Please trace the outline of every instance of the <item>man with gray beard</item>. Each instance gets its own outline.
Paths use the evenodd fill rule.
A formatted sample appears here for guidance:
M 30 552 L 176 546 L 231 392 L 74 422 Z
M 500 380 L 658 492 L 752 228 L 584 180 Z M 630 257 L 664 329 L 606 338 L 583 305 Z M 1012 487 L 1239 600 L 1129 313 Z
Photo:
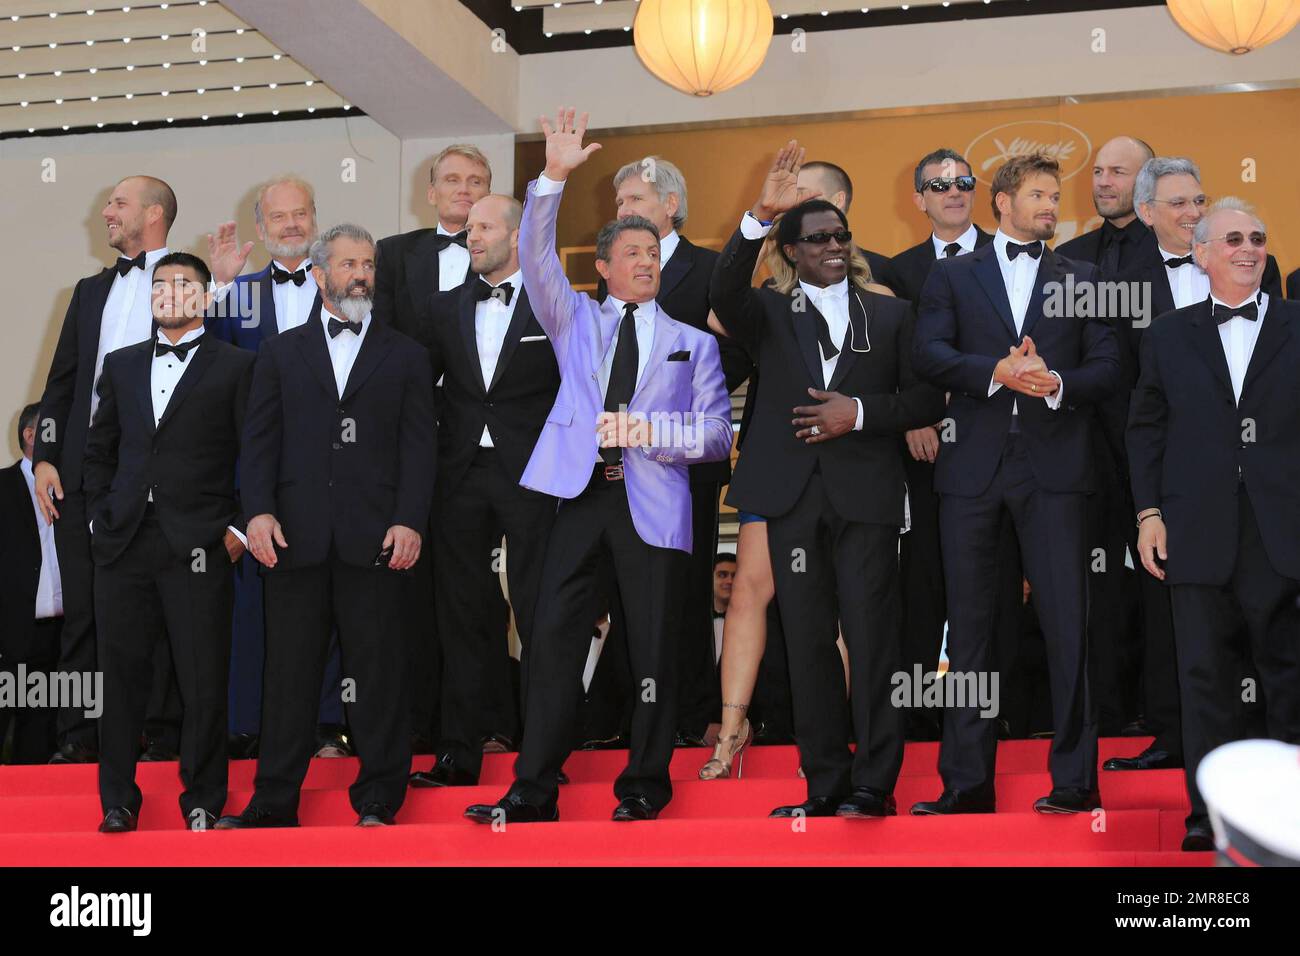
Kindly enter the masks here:
M 296 826 L 300 789 L 313 751 L 312 732 L 331 630 L 336 627 L 343 660 L 347 711 L 361 765 L 350 795 L 360 826 L 390 825 L 403 801 L 411 755 L 405 704 L 400 575 L 418 560 L 432 496 L 435 450 L 433 387 L 427 351 L 387 325 L 372 321 L 375 251 L 372 236 L 356 225 L 342 224 L 327 230 L 311 248 L 313 275 L 324 300 L 319 318 L 268 339 L 259 351 L 245 427 L 240 477 L 250 551 L 264 567 L 267 630 L 263 724 L 255 793 L 242 815 L 222 817 L 217 829 Z

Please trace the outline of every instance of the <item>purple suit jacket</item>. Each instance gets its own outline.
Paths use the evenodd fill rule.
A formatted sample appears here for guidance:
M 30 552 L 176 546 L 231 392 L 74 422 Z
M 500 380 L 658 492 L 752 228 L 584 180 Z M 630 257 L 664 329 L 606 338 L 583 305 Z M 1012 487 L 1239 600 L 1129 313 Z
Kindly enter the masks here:
M 632 519 L 639 536 L 651 546 L 691 551 L 692 541 L 688 464 L 720 460 L 731 454 L 732 434 L 729 398 L 725 386 L 717 342 L 712 335 L 676 321 L 657 308 L 651 352 L 627 410 L 646 416 L 653 424 L 655 446 L 624 449 L 625 483 Z M 519 254 L 524 283 L 537 320 L 551 339 L 562 377 L 558 395 L 520 482 L 525 487 L 561 498 L 574 499 L 587 487 L 599 455 L 596 423 L 605 406 L 597 375 L 622 318 L 609 298 L 603 308 L 589 297 L 573 290 L 565 277 L 556 250 L 556 220 L 562 193 L 538 196 L 530 182 L 519 237 Z

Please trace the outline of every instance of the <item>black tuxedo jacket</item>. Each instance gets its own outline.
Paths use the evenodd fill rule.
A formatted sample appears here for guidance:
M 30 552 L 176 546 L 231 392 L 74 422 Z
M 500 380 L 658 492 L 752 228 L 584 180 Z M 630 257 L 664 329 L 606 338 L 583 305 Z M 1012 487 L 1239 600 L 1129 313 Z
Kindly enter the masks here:
M 255 355 L 205 333 L 200 346 L 188 355 L 186 368 L 159 422 L 155 427 L 151 394 L 152 340 L 108 353 L 98 387 L 100 401 L 85 452 L 84 479 L 88 519 L 93 522 L 92 555 L 98 565 L 107 565 L 121 555 L 136 534 L 152 491 L 156 515 L 170 546 L 177 555 L 188 555 L 196 548 L 208 549 L 220 545 L 228 525 L 243 529 L 235 483 L 241 435 Z
M 1297 269 L 1288 276 L 1286 282 L 1286 299 L 1291 300 L 1300 299 L 1300 269 Z
M 440 261 L 434 242 L 437 228 L 425 228 L 384 238 L 377 243 L 375 289 L 372 317 L 378 322 L 387 324 L 410 338 L 419 340 L 422 324 L 427 321 L 427 311 L 433 295 L 440 291 Z
M 98 352 L 102 313 L 117 271 L 110 267 L 77 283 L 65 316 L 40 404 L 42 427 L 38 428 L 33 463 L 48 461 L 59 469 L 61 483 L 65 493 L 80 490 L 82 486 L 82 466 L 90 421 L 90 407 Z M 46 428 L 46 422 L 52 422 L 53 428 Z
M 1249 495 L 1269 561 L 1279 574 L 1300 580 L 1300 403 L 1300 305 L 1271 296 L 1245 378 L 1240 403 L 1234 400 L 1229 370 L 1209 300 L 1163 315 L 1143 335 L 1140 378 L 1132 399 L 1127 438 L 1135 509 L 1161 508 L 1168 533 L 1167 581 L 1172 584 L 1223 585 L 1228 579 L 1236 561 L 1239 479 Z
M 905 431 L 936 422 L 943 414 L 943 393 L 918 381 L 911 370 L 910 354 L 914 318 L 910 304 L 893 297 L 849 288 L 850 325 L 834 374 L 826 389 L 861 399 L 864 428 L 821 443 L 809 444 L 795 437 L 791 408 L 816 404 L 806 389 L 823 387 L 821 358 L 814 323 L 819 317 L 811 302 L 766 287 L 754 289 L 750 283 L 763 240 L 746 240 L 738 228 L 724 249 L 713 272 L 710 297 L 713 310 L 726 329 L 754 355 L 762 372 L 762 384 L 727 498 L 727 504 L 771 518 L 783 515 L 797 503 L 815 467 L 821 470 L 832 507 L 847 520 L 902 527 L 904 516 L 905 477 L 898 437 Z
M 1103 228 L 1099 227 L 1058 245 L 1055 250 L 1056 254 L 1070 260 L 1099 266 L 1098 260 L 1100 253 Z M 1136 220 L 1132 226 L 1141 226 L 1139 240 L 1129 240 L 1135 244 L 1126 253 L 1119 274 L 1131 271 L 1139 264 L 1150 260 L 1152 256 L 1158 259 L 1158 243 L 1153 230 Z M 1100 280 L 1117 278 L 1115 276 L 1102 275 L 1099 267 L 1096 278 Z
M 534 316 L 522 284 L 513 292 L 517 299 L 491 382 L 484 382 L 477 347 L 475 317 L 477 300 L 473 292 L 480 278 L 474 274 L 460 289 L 434 294 L 421 339 L 429 349 L 433 382 L 445 375 L 439 409 L 437 493 L 441 498 L 457 490 L 479 446 L 479 440 L 485 425 L 512 481 L 518 483 L 557 395 L 561 378 L 551 342 Z
M 264 341 L 258 354 L 245 424 L 239 474 L 245 515 L 273 514 L 281 524 L 288 547 L 280 550 L 276 570 L 320 565 L 329 559 L 332 545 L 343 563 L 371 567 L 391 526 L 401 525 L 423 533 L 427 524 L 434 482 L 436 444 L 433 387 L 427 351 L 414 341 L 372 318 L 341 397 L 338 392 L 320 317 Z
M 34 659 L 38 652 L 34 627 L 36 598 L 42 561 L 42 552 L 34 505 L 19 461 L 0 471 L 0 540 L 5 544 L 0 550 L 0 574 L 4 583 L 0 590 L 0 666 L 12 666 L 15 662 Z
M 1047 282 L 1063 283 L 1069 273 L 1078 281 L 1093 279 L 1093 267 L 1066 259 L 1044 247 L 1021 333 L 1017 334 L 994 243 L 966 255 L 936 261 L 921 294 L 914 355 L 918 375 L 950 393 L 947 415 L 953 422 L 951 440 L 942 444 L 936 464 L 935 489 L 941 494 L 976 497 L 988 489 L 999 463 L 1012 420 L 1013 400 L 1018 399 L 1020 427 L 1036 479 L 1044 489 L 1055 492 L 1088 492 L 1093 488 L 1090 442 L 1091 406 L 1114 394 L 1120 386 L 1119 345 L 1107 318 L 1044 317 Z M 988 395 L 996 364 L 1027 334 L 1033 338 L 1039 355 L 1063 379 L 1063 402 L 1057 410 L 1049 409 L 1044 400 L 1023 395 L 1004 387 Z
M 937 258 L 931 236 L 927 236 L 924 241 L 898 254 L 889 261 L 880 280 L 899 297 L 914 303 L 919 301 L 921 290 L 932 266 Z M 992 241 L 992 235 L 976 226 L 977 235 L 975 249 L 981 248 Z

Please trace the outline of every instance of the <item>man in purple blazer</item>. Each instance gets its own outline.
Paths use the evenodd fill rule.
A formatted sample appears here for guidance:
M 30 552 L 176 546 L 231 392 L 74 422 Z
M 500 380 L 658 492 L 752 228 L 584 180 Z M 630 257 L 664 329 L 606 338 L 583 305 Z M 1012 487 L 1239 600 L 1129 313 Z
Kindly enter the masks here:
M 676 687 L 675 630 L 680 624 L 680 586 L 692 546 L 688 464 L 725 459 L 732 445 L 730 405 L 714 336 L 671 319 L 655 303 L 660 278 L 658 229 L 646 219 L 632 216 L 606 224 L 597 237 L 596 265 L 610 292 L 601 305 L 570 288 L 556 252 L 556 219 L 565 179 L 600 146 L 582 144 L 588 117 L 562 108 L 554 124 L 541 120 L 547 140 L 545 173 L 529 186 L 519 240 L 520 266 L 536 318 L 551 340 L 562 376 L 557 397 L 520 484 L 561 499 L 546 556 L 534 633 L 524 733 L 513 785 L 501 802 L 469 806 L 465 815 L 482 824 L 557 820 L 558 775 L 572 747 L 588 638 L 598 613 L 597 572 L 602 563 L 611 561 L 627 618 L 625 625 L 636 693 L 628 765 L 615 784 L 615 821 L 654 819 L 672 797 L 668 769 L 673 749 Z

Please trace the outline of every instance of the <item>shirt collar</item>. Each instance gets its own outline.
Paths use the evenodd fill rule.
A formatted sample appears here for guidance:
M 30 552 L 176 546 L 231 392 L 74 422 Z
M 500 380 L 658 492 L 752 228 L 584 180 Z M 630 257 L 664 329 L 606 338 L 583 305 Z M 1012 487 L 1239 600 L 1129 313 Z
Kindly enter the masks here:
M 1015 261 L 1008 260 L 1006 256 L 1007 243 L 1016 242 L 1021 245 L 1027 245 L 1036 242 L 1041 242 L 1041 240 L 1033 240 L 1023 243 L 1010 237 L 999 228 L 995 233 L 993 239 L 995 249 L 1000 261 L 1009 265 L 1014 265 Z M 1039 260 L 1030 259 L 1029 261 L 1036 263 L 1041 261 L 1041 256 Z
M 1158 245 L 1158 250 L 1162 258 L 1162 261 L 1167 261 L 1176 258 L 1181 258 L 1192 255 L 1191 251 L 1181 254 L 1176 254 L 1165 250 L 1163 246 Z M 1193 263 L 1195 266 L 1195 260 L 1193 257 Z
M 954 240 L 961 248 L 965 252 L 973 251 L 979 234 L 975 226 L 972 222 L 965 232 Z M 943 258 L 946 246 L 950 244 L 932 233 L 932 241 L 937 258 Z
M 145 267 L 146 271 L 151 271 L 152 266 L 159 260 L 168 254 L 169 250 L 165 246 L 158 249 L 145 252 Z M 119 260 L 130 260 L 134 258 L 119 254 Z
M 1102 228 L 1112 239 L 1123 237 L 1124 241 L 1134 241 L 1141 238 L 1148 228 L 1139 218 L 1136 217 L 1124 227 L 1118 227 L 1108 220 L 1103 221 Z
M 513 300 L 513 295 L 522 289 L 522 269 L 516 271 L 494 286 L 494 288 L 504 284 L 509 283 L 512 287 L 512 302 Z M 486 277 L 478 276 L 485 282 L 487 282 Z
M 806 283 L 801 279 L 799 283 L 804 292 L 814 304 L 821 302 L 824 298 L 847 299 L 848 293 L 848 281 L 847 277 L 832 285 L 820 288 Z
M 661 266 L 669 260 L 678 246 L 681 238 L 676 229 L 672 229 L 667 235 L 661 238 L 660 243 L 660 258 Z
M 440 221 L 439 222 L 436 229 L 437 234 L 447 236 L 454 236 L 466 231 L 464 228 L 458 232 L 451 232 L 446 229 Z
M 272 259 L 272 265 L 286 272 L 292 273 L 296 271 L 305 271 L 307 278 L 312 278 L 312 263 L 310 258 L 305 258 L 295 269 L 291 269 L 277 259 Z
M 24 475 L 28 480 L 30 482 L 34 482 L 34 475 L 33 466 L 31 460 L 24 455 L 20 462 L 20 467 Z
M 644 327 L 652 324 L 658 307 L 653 299 L 649 301 L 637 304 L 634 319 L 638 326 Z M 610 303 L 621 318 L 626 302 L 608 294 L 606 301 Z
M 336 315 L 329 310 L 327 306 L 322 302 L 320 317 L 322 325 L 328 334 L 328 323 L 331 318 L 336 319 L 341 322 L 346 321 L 341 317 Z M 371 318 L 371 313 L 369 312 L 361 319 L 362 328 L 363 335 Z
M 1218 298 L 1212 294 L 1210 296 L 1212 307 L 1216 304 L 1235 309 L 1254 300 L 1261 308 L 1261 314 L 1267 302 L 1267 294 L 1262 291 L 1258 287 L 1255 291 L 1237 303 L 1230 303 Z
M 199 338 L 203 335 L 205 330 L 202 325 L 185 333 L 175 344 L 178 345 L 193 341 Z M 160 328 L 156 335 L 156 339 L 169 345 L 173 344 L 170 340 L 165 337 Z

